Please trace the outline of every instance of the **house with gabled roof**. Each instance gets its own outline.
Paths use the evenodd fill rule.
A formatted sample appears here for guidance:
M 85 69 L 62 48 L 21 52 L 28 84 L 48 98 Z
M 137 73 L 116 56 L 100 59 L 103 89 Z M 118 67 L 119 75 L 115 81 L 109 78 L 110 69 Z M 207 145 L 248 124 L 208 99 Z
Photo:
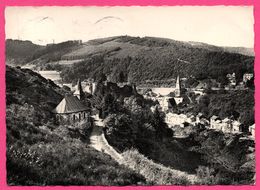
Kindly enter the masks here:
M 63 98 L 63 99 L 56 107 L 54 110 L 51 111 L 55 114 L 56 114 L 56 119 L 57 117 L 58 121 L 73 122 L 81 121 L 89 118 L 90 108 L 89 108 L 82 103 L 76 96 L 68 95 Z

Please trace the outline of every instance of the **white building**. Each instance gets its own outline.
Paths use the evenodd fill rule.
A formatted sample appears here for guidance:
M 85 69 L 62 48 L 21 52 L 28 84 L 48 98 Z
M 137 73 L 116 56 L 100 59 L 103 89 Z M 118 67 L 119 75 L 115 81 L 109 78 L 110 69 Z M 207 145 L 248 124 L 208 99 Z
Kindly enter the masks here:
M 169 100 L 171 97 L 166 96 L 164 97 L 159 97 L 155 99 L 157 99 L 159 103 L 161 108 L 162 108 L 162 111 L 167 111 L 170 107 L 171 106 Z
M 231 73 L 233 74 L 227 74 L 227 77 L 229 81 L 230 85 L 235 86 L 236 84 L 236 77 L 235 73 Z
M 209 124 L 209 122 L 206 118 L 202 113 L 198 113 L 196 117 L 196 124 L 202 124 L 207 127 Z
M 252 137 L 255 138 L 255 124 L 254 124 L 250 126 L 249 127 L 249 132 L 250 132 Z
M 93 94 L 95 91 L 96 87 L 96 83 L 94 82 L 88 82 L 90 83 L 86 85 L 84 89 L 84 91 L 88 93 L 93 95 Z
M 188 116 L 184 114 L 168 113 L 167 112 L 165 119 L 165 121 L 168 125 L 173 126 L 178 125 L 182 127 L 184 127 L 184 123 L 188 123 L 192 125 L 195 125 L 195 119 L 193 115 L 192 114 L 189 118 Z
M 222 130 L 222 123 L 221 119 L 217 116 L 213 115 L 210 119 L 210 127 L 211 129 Z
M 221 120 L 217 115 L 216 117 L 215 115 L 210 118 L 210 128 L 213 129 L 217 130 L 222 131 L 225 133 L 236 133 L 240 131 L 240 127 L 241 123 L 239 121 L 233 120 L 226 118 L 223 120 Z
M 253 74 L 251 73 L 245 73 L 243 76 L 243 82 L 245 83 L 253 78 Z

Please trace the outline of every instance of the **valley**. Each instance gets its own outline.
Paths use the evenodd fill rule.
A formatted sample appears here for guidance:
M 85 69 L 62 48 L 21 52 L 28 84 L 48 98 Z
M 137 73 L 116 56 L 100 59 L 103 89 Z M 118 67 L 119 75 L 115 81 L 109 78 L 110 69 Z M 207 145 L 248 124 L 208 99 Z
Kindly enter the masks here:
M 161 38 L 147 37 L 115 36 L 115 37 L 92 40 L 85 42 L 75 40 L 43 46 L 38 46 L 29 42 L 7 40 L 6 92 L 7 116 L 7 154 L 8 184 L 13 185 L 174 185 L 230 185 L 253 184 L 255 175 L 255 131 L 254 104 L 254 57 L 249 49 L 236 49 L 192 42 L 184 42 Z

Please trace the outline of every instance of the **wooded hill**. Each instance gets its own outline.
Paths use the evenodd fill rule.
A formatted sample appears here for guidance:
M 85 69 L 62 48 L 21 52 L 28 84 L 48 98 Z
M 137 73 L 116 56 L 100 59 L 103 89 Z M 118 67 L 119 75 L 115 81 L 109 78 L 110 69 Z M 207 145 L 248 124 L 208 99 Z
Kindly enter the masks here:
M 9 64 L 20 65 L 25 63 L 29 61 L 33 55 L 37 50 L 44 49 L 44 46 L 37 45 L 32 43 L 31 41 L 27 41 L 15 40 L 7 39 L 5 49 L 6 47 L 5 53 L 6 51 L 6 62 Z
M 29 63 L 36 65 L 39 68 L 46 68 L 47 64 L 49 69 L 58 69 L 62 70 L 62 77 L 64 81 L 68 82 L 79 77 L 83 79 L 91 77 L 96 78 L 102 73 L 111 75 L 111 80 L 115 82 L 126 81 L 126 80 L 138 83 L 147 80 L 165 80 L 175 78 L 178 74 L 182 77 L 188 77 L 193 76 L 198 79 L 213 78 L 221 82 L 226 74 L 235 72 L 238 80 L 242 80 L 242 75 L 247 72 L 253 73 L 254 61 L 254 53 L 252 49 L 227 47 L 219 47 L 197 42 L 184 42 L 161 38 L 149 37 L 143 37 L 117 36 L 114 37 L 92 40 L 82 44 L 72 41 L 65 42 L 60 44 L 54 44 L 43 48 L 39 48 L 27 59 Z M 61 60 L 74 60 L 73 65 L 60 67 L 55 61 Z M 7 48 L 6 54 L 10 57 L 13 55 L 16 48 Z M 8 41 L 6 46 L 10 46 L 11 41 Z

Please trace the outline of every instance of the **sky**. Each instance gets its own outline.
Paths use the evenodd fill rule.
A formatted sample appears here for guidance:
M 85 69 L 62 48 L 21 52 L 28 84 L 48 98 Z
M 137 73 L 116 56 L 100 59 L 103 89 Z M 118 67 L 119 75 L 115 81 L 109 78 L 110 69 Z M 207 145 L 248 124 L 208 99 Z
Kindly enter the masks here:
M 5 11 L 5 25 L 6 39 L 12 39 L 29 40 L 34 43 L 44 45 L 48 43 L 57 43 L 69 40 L 80 40 L 87 41 L 93 39 L 121 35 L 138 36 L 142 37 L 147 36 L 160 37 L 183 41 L 189 41 L 202 42 L 219 46 L 247 47 L 252 48 L 254 45 L 254 28 L 253 6 L 183 6 L 141 7 L 136 6 L 128 7 L 76 7 L 53 7 L 7 7 Z

